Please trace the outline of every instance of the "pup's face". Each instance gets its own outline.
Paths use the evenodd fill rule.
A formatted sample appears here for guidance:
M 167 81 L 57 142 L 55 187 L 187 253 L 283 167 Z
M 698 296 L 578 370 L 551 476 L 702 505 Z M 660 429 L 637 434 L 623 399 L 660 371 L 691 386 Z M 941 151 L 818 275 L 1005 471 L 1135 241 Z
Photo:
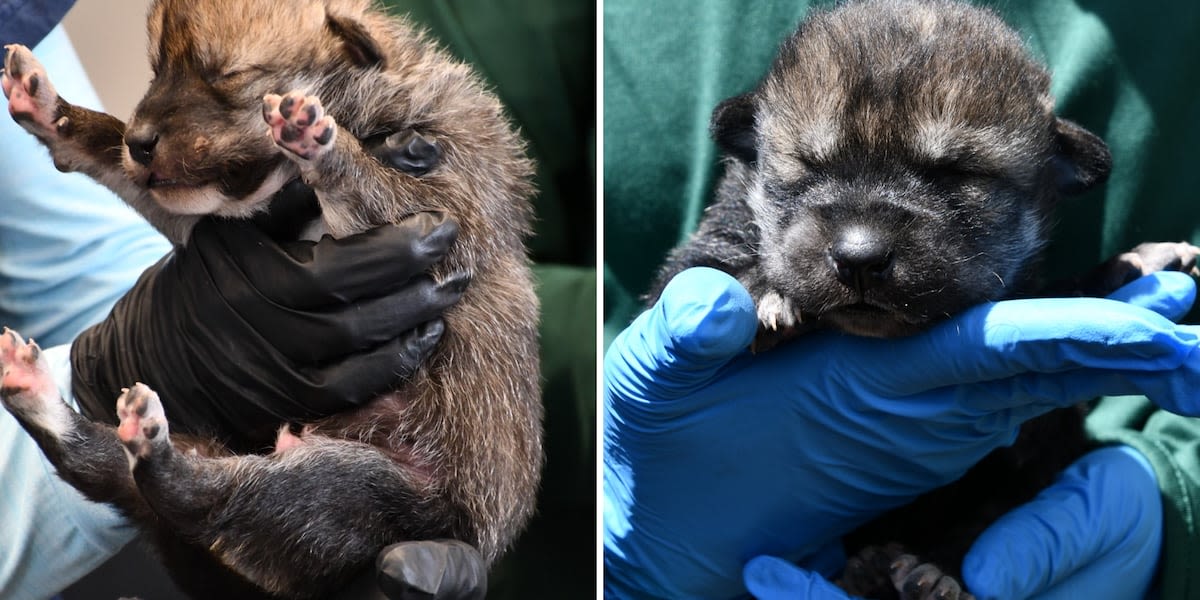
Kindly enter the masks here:
M 286 3 L 263 0 L 156 0 L 149 13 L 149 52 L 154 76 L 148 92 L 137 107 L 126 129 L 123 162 L 129 177 L 147 187 L 157 202 L 169 211 L 185 214 L 249 215 L 294 175 L 294 170 L 272 140 L 262 115 L 262 98 L 266 94 L 307 88 L 314 79 L 324 76 L 333 68 L 355 62 L 354 43 L 369 44 L 369 40 L 352 40 L 342 24 L 353 29 L 353 17 L 332 16 L 325 4 L 338 4 L 334 9 L 361 10 L 354 1 L 292 0 Z
M 1018 38 L 992 14 L 958 4 L 858 3 L 812 18 L 784 46 L 773 68 L 756 91 L 724 102 L 714 114 L 713 133 L 750 188 L 749 202 L 761 234 L 761 270 L 775 292 L 788 299 L 804 320 L 818 318 L 839 329 L 863 336 L 907 335 L 974 304 L 1012 294 L 1045 241 L 1048 211 L 1059 194 L 1079 192 L 1103 180 L 1108 170 L 1108 151 L 1101 140 L 1053 114 L 1048 74 L 1028 57 Z

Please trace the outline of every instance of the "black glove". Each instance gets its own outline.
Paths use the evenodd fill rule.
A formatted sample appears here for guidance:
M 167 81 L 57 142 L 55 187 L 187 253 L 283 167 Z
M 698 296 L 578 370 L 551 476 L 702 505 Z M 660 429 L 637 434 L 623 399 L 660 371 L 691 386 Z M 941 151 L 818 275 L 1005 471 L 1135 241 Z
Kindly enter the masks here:
M 468 281 L 466 273 L 436 284 L 423 272 L 444 256 L 457 234 L 457 225 L 442 213 L 420 213 L 396 225 L 388 225 L 336 241 L 328 236 L 317 242 L 276 242 L 252 222 L 208 218 L 197 224 L 186 248 L 177 248 L 145 272 L 104 321 L 83 332 L 72 345 L 73 390 L 83 412 L 91 418 L 115 423 L 115 401 L 121 389 L 141 380 L 160 393 L 173 431 L 213 434 L 240 452 L 268 447 L 281 423 L 311 420 L 357 406 L 389 390 L 421 364 L 444 331 L 439 315 L 458 300 Z
M 483 600 L 487 591 L 487 568 L 477 550 L 464 542 L 449 539 L 401 542 L 384 548 L 378 555 L 375 572 L 363 574 L 337 596 L 337 600 Z

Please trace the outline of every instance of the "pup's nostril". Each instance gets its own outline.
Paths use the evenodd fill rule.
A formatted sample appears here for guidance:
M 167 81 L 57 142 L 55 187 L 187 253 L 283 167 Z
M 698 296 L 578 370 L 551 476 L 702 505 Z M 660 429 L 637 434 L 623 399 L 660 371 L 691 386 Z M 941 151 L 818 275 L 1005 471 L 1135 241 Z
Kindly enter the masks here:
M 888 241 L 863 228 L 852 228 L 845 231 L 830 245 L 828 252 L 831 266 L 837 279 L 844 284 L 855 288 L 861 291 L 887 281 L 890 277 L 895 256 Z
M 149 166 L 153 158 L 153 152 L 159 140 L 157 133 L 151 132 L 140 132 L 135 134 L 127 132 L 125 139 L 125 143 L 129 150 L 130 156 L 134 161 L 144 166 Z

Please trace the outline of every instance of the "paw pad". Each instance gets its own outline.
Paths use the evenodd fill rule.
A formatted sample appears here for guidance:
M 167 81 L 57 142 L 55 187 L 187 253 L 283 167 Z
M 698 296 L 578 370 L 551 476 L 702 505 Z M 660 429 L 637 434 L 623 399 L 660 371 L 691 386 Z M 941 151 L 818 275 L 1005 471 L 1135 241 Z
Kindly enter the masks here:
M 33 134 L 44 137 L 51 135 L 59 129 L 62 119 L 56 118 L 57 104 L 57 93 L 46 74 L 44 69 L 27 47 L 17 44 L 5 46 L 7 51 L 4 62 L 4 72 L 0 77 L 0 86 L 9 103 L 9 111 L 14 119 Z
M 134 457 L 143 458 L 148 457 L 155 445 L 168 442 L 168 429 L 164 411 L 157 394 L 146 385 L 138 383 L 131 388 L 125 389 L 117 401 L 117 413 L 120 420 L 117 433 L 120 440 Z
M 45 416 L 55 411 L 53 405 L 57 403 L 61 404 L 57 386 L 46 362 L 40 347 L 31 339 L 27 344 L 17 332 L 5 328 L 0 336 L 0 396 L 11 413 L 24 415 L 28 420 L 41 422 L 37 415 Z M 46 422 L 41 425 L 47 428 Z
M 336 135 L 337 127 L 332 117 L 326 114 L 320 100 L 314 96 L 307 96 L 299 92 L 291 92 L 283 96 L 269 94 L 263 98 L 263 116 L 270 128 L 273 139 L 281 147 L 296 157 L 305 160 L 313 160 L 328 151 L 332 146 Z

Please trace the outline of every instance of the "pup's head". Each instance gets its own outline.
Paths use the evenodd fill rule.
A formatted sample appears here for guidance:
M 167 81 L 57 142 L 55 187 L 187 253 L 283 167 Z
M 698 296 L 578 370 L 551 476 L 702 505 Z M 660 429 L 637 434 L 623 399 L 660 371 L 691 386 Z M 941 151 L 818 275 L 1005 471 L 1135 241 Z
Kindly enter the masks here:
M 311 88 L 312 82 L 358 69 L 375 67 L 382 59 L 374 42 L 356 20 L 366 9 L 366 0 L 155 0 L 148 17 L 150 60 L 154 75 L 146 95 L 137 106 L 126 130 L 123 162 L 130 178 L 146 185 L 157 202 L 172 213 L 241 216 L 251 214 L 295 173 L 271 138 L 261 112 L 263 95 Z
M 1012 294 L 1045 242 L 1048 212 L 1060 195 L 1080 193 L 1104 181 L 1111 161 L 1102 140 L 1054 114 L 1047 71 L 1030 58 L 1018 37 L 991 12 L 950 2 L 866 1 L 813 16 L 785 43 L 770 72 L 754 92 L 724 101 L 714 112 L 712 132 L 730 160 L 729 176 L 743 179 L 761 238 L 761 268 L 773 288 L 790 299 L 806 318 L 816 317 L 847 332 L 878 336 L 905 335 L 976 303 Z

